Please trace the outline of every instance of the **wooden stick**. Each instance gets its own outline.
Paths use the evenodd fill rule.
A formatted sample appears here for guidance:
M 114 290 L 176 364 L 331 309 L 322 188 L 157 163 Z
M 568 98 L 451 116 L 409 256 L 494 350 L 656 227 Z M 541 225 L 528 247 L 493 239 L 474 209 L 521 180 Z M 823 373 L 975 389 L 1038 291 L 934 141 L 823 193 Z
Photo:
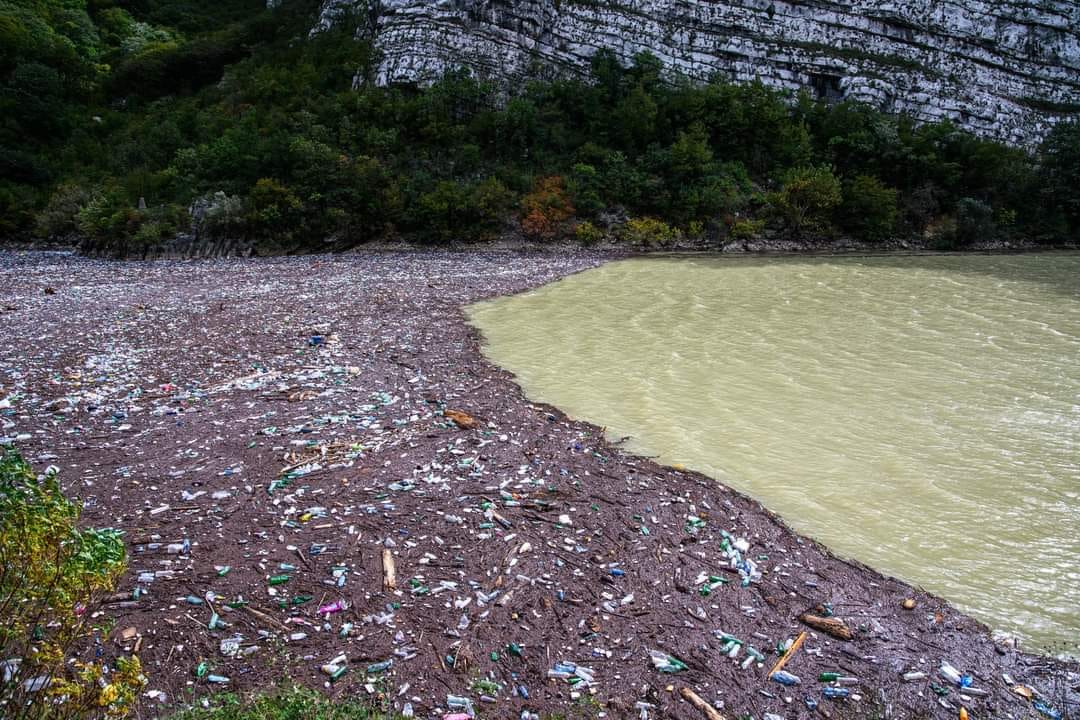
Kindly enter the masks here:
M 391 590 L 396 588 L 396 573 L 395 564 L 392 553 L 389 549 L 384 548 L 382 552 L 382 562 L 384 577 L 384 582 L 383 584 L 385 589 Z
M 274 618 L 251 607 L 243 604 L 242 609 L 263 622 L 283 632 L 288 632 L 288 628 Z
M 725 720 L 725 718 L 706 701 L 695 693 L 694 691 L 687 687 L 682 687 L 680 691 L 681 695 L 706 716 L 710 720 Z
M 767 676 L 771 678 L 773 674 L 781 670 L 802 645 L 805 639 L 807 633 L 803 630 L 792 645 L 776 663 L 770 671 Z
M 843 621 L 838 618 L 833 617 L 829 618 L 822 617 L 809 613 L 805 613 L 799 616 L 800 621 L 810 626 L 834 637 L 845 640 L 853 640 L 853 634 Z

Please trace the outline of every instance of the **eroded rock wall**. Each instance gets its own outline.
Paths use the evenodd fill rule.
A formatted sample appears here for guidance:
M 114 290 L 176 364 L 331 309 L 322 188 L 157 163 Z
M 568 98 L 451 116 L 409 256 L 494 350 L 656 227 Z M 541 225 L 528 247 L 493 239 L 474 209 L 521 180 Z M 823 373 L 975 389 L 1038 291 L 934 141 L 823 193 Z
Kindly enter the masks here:
M 528 76 L 587 72 L 589 58 L 600 48 L 609 48 L 626 62 L 643 49 L 658 56 L 669 71 L 704 80 L 716 74 L 740 83 L 759 78 L 769 86 L 794 90 L 805 87 L 816 93 L 870 102 L 887 111 L 908 113 L 922 120 L 950 119 L 974 132 L 1021 144 L 1037 141 L 1057 119 L 1080 108 L 1080 2 L 1073 0 L 1017 1 L 870 0 L 833 2 L 672 0 L 437 0 L 380 0 L 369 6 L 368 24 L 383 55 L 376 80 L 380 83 L 432 81 L 450 67 L 466 65 L 482 76 L 514 83 Z M 328 23 L 350 0 L 331 0 L 322 20 Z

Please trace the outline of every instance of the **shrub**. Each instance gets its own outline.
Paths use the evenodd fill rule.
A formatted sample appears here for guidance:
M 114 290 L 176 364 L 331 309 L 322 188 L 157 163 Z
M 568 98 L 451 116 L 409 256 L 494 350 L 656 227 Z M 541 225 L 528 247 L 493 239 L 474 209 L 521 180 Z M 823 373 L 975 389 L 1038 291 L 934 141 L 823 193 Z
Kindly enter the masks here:
M 828 166 L 805 166 L 791 169 L 785 172 L 782 178 L 782 186 L 780 192 L 770 193 L 768 200 L 775 213 L 781 217 L 792 232 L 797 235 L 805 231 L 824 231 L 829 228 L 831 215 L 842 199 L 840 182 Z
M 884 185 L 881 181 L 872 176 L 860 175 L 845 184 L 843 192 L 843 203 L 840 210 L 843 225 L 847 230 L 870 240 L 881 240 L 890 236 L 894 231 L 897 217 L 897 191 Z
M 76 222 L 79 232 L 87 238 L 101 238 L 118 236 L 122 234 L 133 210 L 115 192 L 104 195 L 95 195 L 79 208 Z
M 583 215 L 587 217 L 593 217 L 603 210 L 605 206 L 602 197 L 602 179 L 597 169 L 593 165 L 578 163 L 573 166 L 569 182 L 569 190 L 573 205 Z
M 48 204 L 36 217 L 35 231 L 38 236 L 47 239 L 64 237 L 76 233 L 78 229 L 78 216 L 80 208 L 89 202 L 92 196 L 90 192 L 81 186 L 73 184 L 65 184 L 57 188 L 50 198 Z
M 303 204 L 293 191 L 283 183 L 273 178 L 259 178 L 251 191 L 248 201 L 248 224 L 255 233 L 268 238 L 288 239 L 299 227 L 302 216 Z
M 92 631 L 87 622 L 103 595 L 113 591 L 126 566 L 125 548 L 119 530 L 78 529 L 79 506 L 62 494 L 54 469 L 38 477 L 16 451 L 8 447 L 0 459 L 0 606 L 5 614 L 0 629 L 0 660 L 4 682 L 0 683 L 0 707 L 5 718 L 121 718 L 130 713 L 137 692 L 144 682 L 138 658 L 120 659 L 110 673 L 98 662 L 69 661 L 88 641 Z
M 654 247 L 669 245 L 679 239 L 680 235 L 678 231 L 663 221 L 650 217 L 630 219 L 623 228 L 623 234 L 624 240 L 632 244 Z
M 225 237 L 242 235 L 246 232 L 247 220 L 247 207 L 244 199 L 238 196 L 231 196 L 221 191 L 217 191 L 212 196 L 200 198 L 192 205 L 193 213 L 200 230 L 204 232 L 211 237 Z
M 589 221 L 583 221 L 575 226 L 575 237 L 577 241 L 584 245 L 592 245 L 601 242 L 605 237 L 605 233 L 599 228 Z
M 533 190 L 522 199 L 522 230 L 528 236 L 535 239 L 551 239 L 558 233 L 559 225 L 575 214 L 575 209 L 567 195 L 562 177 L 552 176 L 539 179 L 536 183 Z
M 489 177 L 479 182 L 470 184 L 452 180 L 439 181 L 431 191 L 422 193 L 405 218 L 426 237 L 439 241 L 474 240 L 489 236 L 497 231 L 514 199 L 513 194 L 496 177 Z
M 744 241 L 753 239 L 761 235 L 765 228 L 765 220 L 738 219 L 732 226 L 729 232 L 731 239 L 739 241 Z
M 993 210 L 990 206 L 976 199 L 965 197 L 958 201 L 956 207 L 956 239 L 959 244 L 963 245 L 975 242 L 993 239 L 997 233 Z

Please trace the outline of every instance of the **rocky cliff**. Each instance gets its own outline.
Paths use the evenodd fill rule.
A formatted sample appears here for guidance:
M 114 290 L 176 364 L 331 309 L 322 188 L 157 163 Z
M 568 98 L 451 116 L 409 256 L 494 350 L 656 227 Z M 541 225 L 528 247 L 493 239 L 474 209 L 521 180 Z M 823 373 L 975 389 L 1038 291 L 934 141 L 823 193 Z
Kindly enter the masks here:
M 703 80 L 716 75 L 741 83 L 760 78 L 766 85 L 793 90 L 805 88 L 822 96 L 863 100 L 890 112 L 904 112 L 923 120 L 949 119 L 974 132 L 1016 143 L 1036 142 L 1056 119 L 1080 111 L 1080 3 L 1075 0 L 851 0 L 798 2 L 778 0 L 480 0 L 372 0 L 365 4 L 368 20 L 363 32 L 372 33 L 382 56 L 376 82 L 430 82 L 450 67 L 466 65 L 480 75 L 512 83 L 537 75 L 587 72 L 589 58 L 600 48 L 612 49 L 625 62 L 644 49 L 658 56 L 670 71 Z M 328 24 L 346 7 L 359 5 L 363 0 L 329 0 L 319 23 Z

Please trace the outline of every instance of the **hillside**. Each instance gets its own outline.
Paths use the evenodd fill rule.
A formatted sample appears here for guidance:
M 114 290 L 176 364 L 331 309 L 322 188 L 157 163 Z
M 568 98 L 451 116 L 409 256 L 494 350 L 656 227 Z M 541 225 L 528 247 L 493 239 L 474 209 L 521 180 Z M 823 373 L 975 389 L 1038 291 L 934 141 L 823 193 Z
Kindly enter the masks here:
M 667 72 L 703 82 L 717 76 L 739 84 L 759 80 L 769 87 L 789 91 L 809 89 L 818 96 L 867 102 L 888 113 L 907 113 L 922 121 L 950 120 L 965 129 L 1012 143 L 1037 143 L 1060 116 L 1080 110 L 1080 4 L 1058 1 L 1033 3 L 1008 0 L 965 2 L 926 0 L 899 3 L 886 0 L 827 2 L 655 0 L 620 2 L 553 0 L 441 3 L 389 0 L 374 4 L 374 22 L 364 17 L 383 55 L 377 70 L 379 82 L 434 80 L 449 68 L 465 64 L 482 76 L 511 81 L 557 71 L 584 75 L 595 52 L 608 49 L 627 65 L 637 52 L 648 51 L 660 57 Z M 344 6 L 333 2 L 323 12 L 324 25 Z
M 683 244 L 712 248 L 792 237 L 806 244 L 848 235 L 867 243 L 914 242 L 924 247 L 960 248 L 992 242 L 1069 242 L 1080 226 L 1080 125 L 1064 119 L 1037 144 L 1014 145 L 980 134 L 991 118 L 976 102 L 969 116 L 927 109 L 966 101 L 953 85 L 920 95 L 904 95 L 930 68 L 945 68 L 937 55 L 894 63 L 895 101 L 868 103 L 857 73 L 821 83 L 784 71 L 781 56 L 811 75 L 839 57 L 865 75 L 895 48 L 879 46 L 872 62 L 851 47 L 870 47 L 853 35 L 846 46 L 816 31 L 773 28 L 804 43 L 797 54 L 768 50 L 769 61 L 738 60 L 763 72 L 712 73 L 736 57 L 720 47 L 738 35 L 719 33 L 721 4 L 695 2 L 695 17 L 714 31 L 712 55 L 701 49 L 685 3 L 665 7 L 663 30 L 642 10 L 628 26 L 627 4 L 560 3 L 425 4 L 427 15 L 411 4 L 321 6 L 310 0 L 289 0 L 269 9 L 254 0 L 167 2 L 160 0 L 2 0 L 0 9 L 0 238 L 79 245 L 87 253 L 111 255 L 278 253 L 347 248 L 377 240 L 447 244 L 509 237 L 537 242 L 567 239 L 655 247 Z M 1048 127 L 1050 114 L 1075 105 L 1075 23 L 1044 3 L 1046 19 L 1017 29 L 1043 39 L 1038 62 L 1015 54 L 982 91 L 972 75 L 956 76 L 970 92 L 1000 92 L 1027 72 L 1021 93 L 1040 106 L 1003 105 L 997 135 L 1031 142 Z M 592 46 L 561 37 L 572 27 L 594 27 Z M 685 35 L 690 49 L 676 53 L 670 43 Z M 510 14 L 533 6 L 536 22 Z M 954 9 L 946 15 L 958 22 L 971 11 Z M 957 35 L 964 48 L 983 45 Z M 772 16 L 781 24 L 795 9 Z

